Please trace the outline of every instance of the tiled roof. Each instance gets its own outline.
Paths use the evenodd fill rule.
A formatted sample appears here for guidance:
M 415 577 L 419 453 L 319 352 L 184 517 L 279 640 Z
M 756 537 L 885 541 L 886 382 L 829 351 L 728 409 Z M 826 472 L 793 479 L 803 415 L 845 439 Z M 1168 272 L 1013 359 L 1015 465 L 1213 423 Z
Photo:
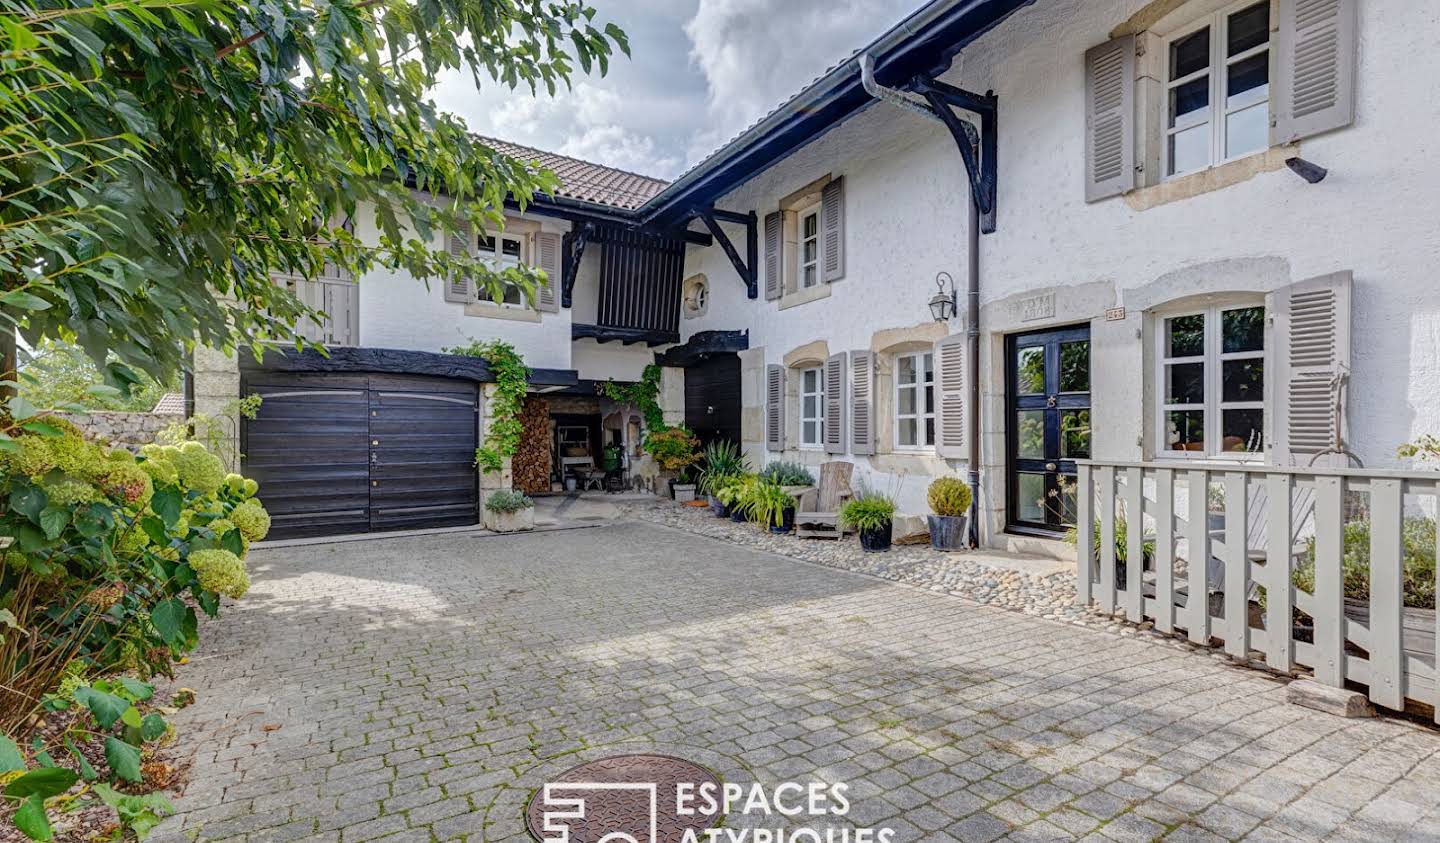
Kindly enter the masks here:
M 170 414 L 174 415 L 183 414 L 185 406 L 184 397 L 182 393 L 173 392 L 164 394 L 150 412 L 156 414 Z
M 480 141 L 509 157 L 537 164 L 554 172 L 562 184 L 556 195 L 576 200 L 632 211 L 638 209 L 667 186 L 667 181 L 642 175 L 520 145 L 498 139 L 482 137 Z

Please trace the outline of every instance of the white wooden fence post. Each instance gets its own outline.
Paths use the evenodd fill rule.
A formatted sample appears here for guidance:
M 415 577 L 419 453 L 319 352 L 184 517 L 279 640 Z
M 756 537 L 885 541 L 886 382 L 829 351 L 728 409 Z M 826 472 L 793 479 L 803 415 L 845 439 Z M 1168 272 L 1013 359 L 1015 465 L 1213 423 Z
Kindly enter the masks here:
M 1373 478 L 1370 483 L 1370 600 L 1369 699 L 1377 705 L 1396 710 L 1404 708 L 1403 589 L 1403 487 L 1401 480 Z
M 1208 581 L 1208 563 L 1210 555 L 1210 545 L 1208 529 L 1208 472 L 1201 470 L 1187 471 L 1188 505 L 1188 590 L 1186 610 L 1189 640 L 1196 644 L 1209 645 L 1210 627 Z
M 1172 633 L 1174 628 L 1174 550 L 1175 546 L 1174 529 L 1174 469 L 1163 468 L 1156 471 L 1156 498 L 1155 521 L 1157 526 L 1155 556 L 1157 609 L 1155 616 L 1156 629 L 1163 633 Z
M 1144 558 L 1143 546 L 1144 532 L 1143 503 L 1143 470 L 1137 467 L 1130 467 L 1125 470 L 1125 501 L 1127 530 L 1126 553 L 1126 597 L 1124 606 L 1127 619 L 1136 624 L 1144 621 L 1144 601 L 1143 584 Z
M 1094 583 L 1094 498 L 1095 492 L 1091 466 L 1083 464 L 1077 466 L 1077 604 L 1088 609 L 1093 599 Z
M 1344 528 L 1343 497 L 1344 483 L 1340 476 L 1321 475 L 1315 478 L 1316 495 L 1315 510 L 1316 529 L 1313 615 L 1316 662 L 1313 666 L 1317 681 L 1336 687 L 1343 687 L 1345 679 L 1344 660 L 1344 597 L 1341 566 Z
M 1248 597 L 1250 584 L 1247 539 L 1248 513 L 1248 488 L 1247 475 L 1240 472 L 1226 472 L 1224 480 L 1226 494 L 1225 509 L 1225 541 L 1224 628 L 1225 650 L 1233 658 L 1244 660 L 1248 658 L 1249 646 Z
M 1293 666 L 1293 648 L 1292 521 L 1293 478 L 1287 473 L 1274 473 L 1267 477 L 1267 504 L 1269 508 L 1269 530 L 1265 577 L 1266 581 L 1266 611 L 1267 663 L 1276 670 L 1289 673 Z
M 1099 535 L 1100 582 L 1099 607 L 1105 614 L 1113 614 L 1116 606 L 1116 592 L 1115 571 L 1116 563 L 1115 540 L 1115 469 L 1111 466 L 1100 466 L 1099 473 L 1100 530 Z

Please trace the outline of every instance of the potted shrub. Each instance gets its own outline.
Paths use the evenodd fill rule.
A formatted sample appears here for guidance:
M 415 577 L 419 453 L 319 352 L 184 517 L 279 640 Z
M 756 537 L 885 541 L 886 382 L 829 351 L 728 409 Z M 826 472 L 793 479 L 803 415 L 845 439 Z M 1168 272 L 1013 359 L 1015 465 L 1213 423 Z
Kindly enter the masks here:
M 779 461 L 768 464 L 760 474 L 761 478 L 784 488 L 787 493 L 796 498 L 805 491 L 815 485 L 814 475 L 803 465 L 795 462 Z
M 519 491 L 505 490 L 491 493 L 485 499 L 485 527 L 495 532 L 505 533 L 532 530 L 534 526 L 534 504 L 532 499 Z
M 896 510 L 895 501 L 887 495 L 871 492 L 865 492 L 848 501 L 841 507 L 840 518 L 842 522 L 858 531 L 862 548 L 866 552 L 887 552 L 891 546 L 893 518 Z
M 671 494 L 678 502 L 694 501 L 695 485 L 689 480 L 689 471 L 701 458 L 698 439 L 684 425 L 651 432 L 645 440 L 644 448 L 656 461 L 662 470 L 676 475 L 670 480 Z
M 743 474 L 728 479 L 717 491 L 717 498 L 725 508 L 732 521 L 741 522 L 746 520 L 751 488 L 759 482 L 757 477 L 752 474 Z
M 781 485 L 763 479 L 753 486 L 749 498 L 749 514 L 753 520 L 769 529 L 771 533 L 783 534 L 791 532 L 794 528 L 796 499 Z
M 955 477 L 941 477 L 932 482 L 927 493 L 928 502 L 934 514 L 927 516 L 931 545 L 934 550 L 949 551 L 964 549 L 969 532 L 969 513 L 973 498 L 972 490 L 965 482 Z
M 710 443 L 706 448 L 704 454 L 704 464 L 700 473 L 697 491 L 707 497 L 710 507 L 717 517 L 726 517 L 729 513 L 728 508 L 718 497 L 719 490 L 725 485 L 748 471 L 748 462 L 737 445 L 727 440 L 720 440 Z

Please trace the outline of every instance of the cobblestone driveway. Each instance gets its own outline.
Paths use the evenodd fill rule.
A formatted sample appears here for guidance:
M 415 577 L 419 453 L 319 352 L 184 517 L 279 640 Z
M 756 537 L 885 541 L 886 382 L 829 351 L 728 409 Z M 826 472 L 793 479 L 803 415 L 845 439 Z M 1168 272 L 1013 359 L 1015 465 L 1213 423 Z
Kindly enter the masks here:
M 511 537 L 429 536 L 255 551 L 252 595 L 205 629 L 205 649 L 180 679 L 199 691 L 199 703 L 179 716 L 182 739 L 198 753 L 181 810 L 153 839 L 486 840 L 522 839 L 521 806 L 545 776 L 606 753 L 661 751 L 704 763 L 733 782 L 844 781 L 851 785 L 851 824 L 894 827 L 896 843 L 926 840 L 1199 840 L 1440 839 L 1440 736 L 1403 722 L 1342 720 L 1284 705 L 1282 685 L 1211 658 L 793 561 L 650 525 L 618 525 Z

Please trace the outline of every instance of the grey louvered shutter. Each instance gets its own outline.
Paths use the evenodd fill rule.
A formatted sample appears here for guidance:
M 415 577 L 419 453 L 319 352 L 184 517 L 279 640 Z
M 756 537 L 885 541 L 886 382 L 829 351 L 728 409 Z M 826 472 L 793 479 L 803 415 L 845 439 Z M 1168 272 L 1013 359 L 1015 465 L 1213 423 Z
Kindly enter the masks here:
M 766 408 L 765 413 L 766 425 L 766 444 L 768 451 L 784 451 L 784 431 L 786 420 L 784 408 L 785 398 L 784 366 L 772 364 L 767 366 L 766 377 Z
M 444 300 L 450 302 L 469 303 L 475 300 L 473 281 L 467 274 L 447 280 L 444 285 Z M 460 221 L 457 232 L 449 236 L 448 251 L 453 257 L 464 257 L 470 255 L 471 228 L 468 221 Z
M 824 416 L 823 443 L 825 452 L 833 454 L 844 454 L 846 449 L 845 436 L 845 390 L 846 356 L 843 352 L 830 356 L 826 361 L 823 372 L 824 380 Z
M 940 457 L 950 459 L 968 458 L 966 440 L 967 426 L 966 405 L 967 401 L 966 388 L 967 377 L 966 358 L 968 339 L 966 334 L 958 333 L 947 336 L 936 343 L 934 348 L 935 386 L 937 393 L 935 450 Z
M 766 215 L 764 222 L 764 257 L 765 279 L 765 299 L 770 300 L 779 299 L 783 295 L 782 261 L 782 238 L 783 220 L 780 211 Z
M 1270 139 L 1272 144 L 1286 143 L 1348 125 L 1354 121 L 1356 102 L 1358 0 L 1280 0 L 1274 90 Z
M 1343 437 L 1346 389 L 1350 370 L 1352 273 L 1344 271 L 1299 282 L 1274 293 L 1274 339 L 1272 396 L 1274 405 L 1272 460 L 1276 465 L 1325 466 L 1345 467 L 1347 460 L 1334 452 Z
M 1125 36 L 1090 49 L 1085 55 L 1085 201 L 1094 201 L 1129 191 L 1136 186 L 1135 159 L 1135 36 Z
M 830 182 L 822 189 L 821 212 L 821 230 L 823 238 L 823 279 L 828 283 L 843 279 L 845 272 L 845 218 L 844 177 L 839 177 Z
M 536 265 L 547 274 L 548 283 L 537 290 L 537 303 L 539 311 L 550 312 L 558 312 L 558 289 L 561 282 L 561 236 L 553 233 L 541 232 L 535 236 Z
M 858 455 L 875 454 L 874 353 L 867 350 L 850 351 L 850 453 Z

